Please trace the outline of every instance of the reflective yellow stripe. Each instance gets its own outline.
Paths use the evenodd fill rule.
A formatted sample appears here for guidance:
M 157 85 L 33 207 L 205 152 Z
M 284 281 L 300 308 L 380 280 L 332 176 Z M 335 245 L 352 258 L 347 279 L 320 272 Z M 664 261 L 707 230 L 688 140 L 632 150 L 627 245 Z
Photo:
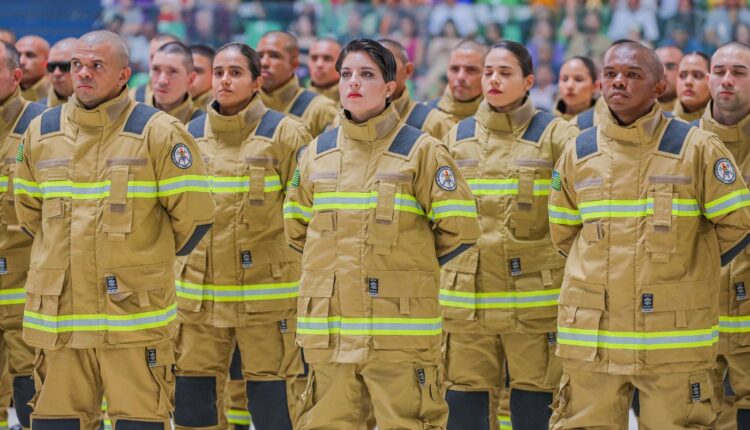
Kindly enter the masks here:
M 336 333 L 344 335 L 388 335 L 409 336 L 442 335 L 442 321 L 441 317 L 435 318 L 352 318 L 334 316 L 325 318 L 307 317 L 297 317 L 297 333 L 305 335 L 324 335 Z
M 251 414 L 245 410 L 229 409 L 226 414 L 227 419 L 230 424 L 245 425 L 249 426 L 252 422 L 251 418 Z
M 0 289 L 0 305 L 4 305 L 25 304 L 25 288 L 18 288 L 16 289 Z
M 475 178 L 466 180 L 475 196 L 488 195 L 518 195 L 518 179 L 511 178 L 507 179 Z M 548 196 L 551 179 L 535 179 L 533 185 L 533 196 Z
M 750 316 L 720 316 L 720 320 L 719 329 L 721 333 L 746 333 L 750 332 Z
M 313 204 L 312 211 L 331 210 L 367 210 L 377 207 L 378 194 L 376 190 L 371 192 L 337 192 L 315 193 L 313 196 Z M 399 193 L 395 193 L 394 209 L 405 212 L 408 212 L 420 215 L 424 215 L 424 211 L 417 201 L 415 197 L 407 194 Z
M 578 206 L 583 222 L 589 219 L 600 218 L 637 217 L 643 217 L 654 213 L 654 198 L 648 198 L 646 199 L 624 200 L 603 200 L 582 202 Z M 700 207 L 696 199 L 672 199 L 672 216 L 678 216 L 693 217 L 701 215 Z
M 475 200 L 441 200 L 432 203 L 432 208 L 428 216 L 431 220 L 437 220 L 450 217 L 462 217 L 477 218 L 477 212 Z
M 709 347 L 718 342 L 719 334 L 719 326 L 715 326 L 710 329 L 654 332 L 621 332 L 601 330 L 594 330 L 558 327 L 558 344 L 571 346 L 633 350 L 650 350 Z
M 14 195 L 27 195 L 46 199 L 51 198 L 69 198 L 77 200 L 98 199 L 110 197 L 111 181 L 107 180 L 98 182 L 82 183 L 67 180 L 63 181 L 51 181 L 39 183 L 18 178 L 14 178 Z M 185 175 L 157 182 L 153 181 L 128 181 L 127 198 L 152 198 L 169 196 L 187 192 L 209 192 L 211 189 L 208 177 L 197 175 Z
M 229 302 L 252 301 L 281 299 L 298 297 L 299 287 L 299 282 L 259 284 L 237 285 L 239 286 L 225 285 L 205 285 L 176 280 L 177 297 L 195 300 L 208 300 L 216 302 Z
M 306 223 L 310 221 L 312 214 L 312 208 L 310 207 L 304 206 L 296 202 L 290 201 L 286 201 L 283 206 L 283 217 L 286 219 L 303 219 Z
M 557 306 L 559 297 L 560 289 L 543 290 L 524 292 L 511 291 L 507 292 L 497 292 L 477 293 L 456 291 L 444 289 L 440 289 L 439 299 L 440 305 L 447 307 L 453 307 L 471 309 L 502 309 L 525 308 Z
M 512 425 L 510 416 L 502 415 L 497 415 L 498 422 L 500 430 L 512 430 Z
M 126 332 L 142 330 L 166 326 L 177 318 L 176 303 L 164 309 L 141 313 L 126 315 L 94 314 L 86 314 L 51 316 L 25 310 L 23 318 L 23 327 L 51 333 L 57 333 L 81 331 L 105 331 Z
M 719 198 L 705 204 L 706 217 L 710 219 L 733 211 L 746 206 L 750 205 L 750 191 L 745 188 L 727 194 Z

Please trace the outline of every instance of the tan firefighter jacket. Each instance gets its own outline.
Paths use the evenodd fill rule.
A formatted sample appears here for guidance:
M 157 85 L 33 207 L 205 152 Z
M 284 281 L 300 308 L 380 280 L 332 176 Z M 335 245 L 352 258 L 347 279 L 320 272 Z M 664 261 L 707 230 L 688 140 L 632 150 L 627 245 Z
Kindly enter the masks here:
M 599 125 L 600 118 L 608 113 L 609 109 L 603 97 L 599 97 L 595 102 L 593 107 L 583 112 L 568 121 L 574 124 L 582 131 L 597 125 Z
M 568 257 L 559 300 L 557 353 L 567 367 L 614 374 L 636 375 L 654 373 L 687 372 L 714 367 L 719 333 L 718 293 L 720 264 L 726 264 L 743 251 L 750 239 L 750 195 L 730 153 L 716 136 L 678 120 L 666 118 L 656 103 L 650 112 L 628 126 L 620 126 L 610 112 L 600 119 L 600 126 L 585 131 L 567 146 L 552 176 L 549 212 L 553 243 Z
M 476 98 L 470 101 L 462 102 L 455 99 L 452 94 L 449 87 L 447 85 L 443 93 L 440 97 L 427 102 L 426 105 L 431 108 L 437 108 L 441 111 L 447 114 L 450 121 L 450 125 L 449 129 L 462 120 L 475 114 L 480 104 L 484 99 L 481 94 Z
M 340 95 L 339 91 L 338 82 L 330 86 L 326 87 L 318 87 L 310 82 L 308 90 L 317 94 L 325 96 L 332 100 L 336 105 L 337 109 L 341 108 L 340 107 Z
M 169 111 L 162 111 L 179 120 L 182 124 L 186 124 L 195 119 L 205 112 L 196 106 L 188 94 L 187 93 L 182 103 Z M 153 95 L 143 103 L 149 106 L 156 107 L 156 102 Z
M 193 105 L 198 109 L 206 111 L 210 103 L 213 99 L 213 91 L 210 89 L 194 98 L 193 96 Z
M 528 332 L 554 332 L 556 327 L 557 303 L 565 260 L 554 248 L 550 240 L 547 211 L 547 202 L 552 169 L 567 142 L 577 135 L 578 129 L 562 119 L 536 109 L 528 98 L 522 106 L 508 113 L 494 112 L 486 102 L 481 103 L 476 115 L 463 120 L 447 135 L 445 140 L 452 155 L 469 185 L 476 200 L 482 235 L 477 245 L 443 266 L 440 297 L 445 327 L 447 332 L 492 333 L 515 331 Z
M 0 107 L 0 160 L 1 164 L 0 177 L 0 319 L 5 324 L 20 324 L 25 300 L 24 286 L 28 270 L 32 239 L 21 231 L 15 212 L 15 201 L 12 184 L 16 168 L 15 164 L 19 147 L 24 133 L 32 120 L 46 109 L 44 105 L 29 102 L 20 97 L 20 89 L 16 89 Z
M 46 96 L 38 101 L 39 103 L 47 106 L 48 107 L 55 107 L 64 103 L 68 102 L 68 97 L 61 97 L 57 94 L 52 85 L 51 84 L 48 90 Z
M 157 343 L 172 338 L 177 315 L 173 272 L 174 256 L 188 254 L 212 225 L 214 208 L 204 165 L 193 139 L 177 120 L 151 107 L 131 101 L 125 88 L 119 96 L 88 111 L 73 96 L 68 103 L 48 110 L 30 124 L 19 151 L 13 188 L 20 227 L 35 237 L 26 287 L 27 297 L 23 320 L 24 340 L 32 346 L 50 349 L 61 347 L 80 348 L 138 346 Z
M 695 111 L 690 113 L 686 112 L 682 103 L 678 100 L 674 106 L 674 110 L 670 113 L 675 118 L 682 120 L 686 122 L 692 122 L 698 120 L 700 120 L 703 115 L 706 108 L 705 106 Z
M 341 112 L 341 126 L 323 134 L 311 144 L 302 157 L 285 205 L 284 213 L 287 238 L 293 248 L 303 251 L 298 314 L 297 338 L 309 362 L 363 363 L 375 360 L 396 362 L 437 361 L 440 355 L 442 325 L 438 307 L 438 267 L 468 249 L 477 241 L 479 234 L 475 204 L 468 187 L 444 145 L 413 127 L 400 124 L 400 118 L 392 106 L 378 116 L 362 124 L 352 122 Z
M 403 92 L 398 98 L 394 99 L 391 103 L 395 108 L 401 119 L 402 123 L 405 123 L 426 133 L 437 139 L 442 139 L 454 124 L 449 118 L 447 114 L 436 108 L 412 100 L 408 88 L 404 88 Z
M 216 208 L 214 226 L 190 255 L 179 259 L 177 274 L 178 309 L 183 323 L 200 323 L 223 327 L 232 327 L 276 321 L 294 316 L 299 287 L 300 267 L 300 254 L 288 247 L 284 235 L 282 213 L 286 187 L 292 177 L 298 157 L 312 139 L 303 124 L 265 107 L 259 95 L 244 110 L 234 115 L 221 115 L 216 104 L 210 107 L 208 113 L 192 121 L 188 126 L 200 149 L 208 171 L 212 194 Z
M 285 84 L 270 93 L 261 90 L 262 101 L 268 108 L 290 116 L 306 125 L 313 137 L 317 137 L 331 125 L 338 112 L 337 104 L 327 97 L 319 95 L 300 86 L 299 79 L 295 75 Z
M 21 96 L 25 99 L 32 102 L 36 102 L 42 99 L 47 96 L 48 91 L 52 86 L 49 78 L 45 75 L 30 87 L 26 89 L 21 89 Z

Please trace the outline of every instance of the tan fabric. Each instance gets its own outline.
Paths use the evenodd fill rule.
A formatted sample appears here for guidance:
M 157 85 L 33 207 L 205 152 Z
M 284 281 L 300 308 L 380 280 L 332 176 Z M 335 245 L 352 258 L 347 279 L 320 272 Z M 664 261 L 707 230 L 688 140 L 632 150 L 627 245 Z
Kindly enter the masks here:
M 689 373 L 675 373 L 642 375 L 638 376 L 616 375 L 570 369 L 566 368 L 559 387 L 550 424 L 550 430 L 575 429 L 600 430 L 617 430 L 626 429 L 628 425 L 628 413 L 635 387 L 640 391 L 640 405 L 639 428 L 645 429 L 673 430 L 714 428 L 719 404 L 714 394 L 709 370 L 699 370 Z
M 609 112 L 609 109 L 603 97 L 599 97 L 594 104 L 593 108 L 594 110 L 593 122 L 593 126 L 598 126 L 601 118 Z M 569 122 L 577 126 L 577 122 L 579 114 L 570 119 Z
M 295 76 L 286 83 L 272 92 L 268 93 L 262 90 L 261 92 L 263 103 L 269 108 L 290 116 L 306 125 L 312 137 L 316 137 L 326 130 L 332 123 L 338 112 L 335 102 L 327 97 L 321 96 L 316 96 L 309 104 L 301 117 L 292 116 L 289 111 L 293 106 L 298 97 L 306 90 L 300 86 L 299 79 Z
M 193 98 L 193 105 L 198 109 L 205 111 L 207 111 L 210 103 L 213 99 L 213 90 L 209 90 L 198 96 Z
M 686 112 L 684 107 L 681 102 L 677 101 L 674 105 L 672 113 L 675 118 L 682 120 L 686 122 L 692 122 L 700 119 L 703 115 L 706 108 L 705 106 L 695 111 L 691 112 Z
M 483 100 L 483 96 L 481 95 L 471 101 L 461 102 L 455 99 L 452 94 L 449 87 L 446 87 L 438 102 L 437 107 L 442 111 L 447 114 L 450 121 L 449 129 L 458 122 L 475 114 L 480 104 Z
M 610 114 L 601 119 L 601 126 L 581 134 L 578 139 L 598 133 L 597 145 L 590 150 L 571 141 L 556 168 L 560 176 L 560 184 L 550 189 L 550 225 L 553 242 L 568 258 L 559 301 L 557 353 L 567 368 L 603 373 L 631 375 L 662 374 L 697 371 L 714 367 L 718 341 L 718 298 L 720 257 L 730 258 L 742 249 L 750 227 L 750 210 L 747 206 L 747 190 L 736 168 L 732 156 L 716 136 L 673 119 L 666 119 L 656 104 L 652 110 L 629 126 L 620 126 Z M 670 145 L 678 153 L 659 151 L 661 139 L 669 123 L 687 132 Z M 652 199 L 652 209 L 640 209 L 647 199 Z M 635 200 L 636 204 L 630 205 L 612 201 Z
M 719 414 L 719 429 L 728 428 L 736 428 L 736 417 L 737 409 L 750 409 L 750 353 L 746 352 L 728 355 L 726 356 L 719 354 L 717 358 L 717 366 L 711 371 L 712 379 L 712 383 L 714 387 L 717 400 L 721 407 Z M 729 383 L 735 395 L 731 396 L 725 395 L 724 383 L 725 378 L 729 378 Z
M 570 121 L 578 115 L 578 114 L 567 113 L 567 106 L 563 99 L 559 99 L 554 104 L 555 108 L 552 113 L 557 116 L 567 121 Z M 597 99 L 592 99 L 590 104 L 587 109 L 596 108 Z
M 171 341 L 156 345 L 141 347 L 81 349 L 63 348 L 56 350 L 43 349 L 37 355 L 34 372 L 36 395 L 32 401 L 32 427 L 37 419 L 50 419 L 57 418 L 80 419 L 80 429 L 96 429 L 102 416 L 101 409 L 102 395 L 107 397 L 107 412 L 114 427 L 120 419 L 163 423 L 165 430 L 170 428 L 170 414 L 173 410 L 174 388 L 174 376 L 172 370 L 174 359 Z
M 247 397 L 246 384 L 244 380 L 236 380 L 228 379 L 226 387 L 226 393 L 225 398 L 228 406 L 226 414 L 228 423 L 231 425 L 249 425 L 253 422 L 247 406 L 248 404 Z
M 12 381 L 7 369 L 7 359 L 8 349 L 4 340 L 0 340 L 0 429 L 3 429 L 8 426 L 8 409 L 10 406 L 12 395 Z
M 193 119 L 197 112 L 202 109 L 196 106 L 190 96 L 186 94 L 185 98 L 182 103 L 170 110 L 164 112 L 177 119 L 183 124 L 187 124 Z M 145 104 L 158 108 L 152 94 L 151 97 L 146 98 Z
M 332 85 L 328 87 L 318 87 L 314 85 L 310 82 L 308 89 L 313 92 L 327 97 L 336 103 L 337 108 L 341 108 L 340 99 L 340 94 L 338 85 L 338 81 Z
M 42 134 L 40 117 L 33 121 L 25 135 L 14 187 L 19 224 L 35 237 L 35 253 L 27 284 L 24 338 L 31 346 L 43 348 L 89 348 L 149 345 L 172 339 L 176 326 L 176 303 L 173 270 L 175 252 L 184 248 L 198 227 L 212 225 L 214 206 L 209 190 L 205 167 L 193 139 L 176 119 L 157 111 L 146 122 L 142 133 L 126 132 L 124 127 L 137 104 L 125 92 L 92 110 L 85 110 L 74 97 L 51 114 L 60 116 L 61 131 Z M 60 187 L 60 194 L 50 194 L 50 186 Z M 188 188 L 186 174 L 192 179 Z
M 144 102 L 148 101 L 153 99 L 153 93 L 151 87 L 150 81 L 140 86 L 132 88 L 128 90 L 129 97 L 135 100 L 136 98 L 136 94 L 139 88 L 145 87 Z
M 43 77 L 30 87 L 26 89 L 21 89 L 21 95 L 24 99 L 32 102 L 36 102 L 47 96 L 48 91 L 52 86 L 49 79 L 46 75 Z
M 432 109 L 426 118 L 421 128 L 422 131 L 437 139 L 443 139 L 455 122 L 450 120 L 448 115 L 439 109 Z M 394 106 L 401 119 L 401 123 L 405 123 L 414 108 L 418 103 L 411 98 L 408 88 L 405 88 L 402 94 L 396 99 L 392 100 L 391 104 Z
M 449 258 L 475 243 L 479 234 L 475 204 L 468 187 L 444 145 L 428 135 L 408 126 L 399 125 L 400 119 L 392 106 L 363 124 L 355 124 L 342 115 L 342 126 L 314 140 L 301 158 L 298 183 L 291 187 L 285 209 L 285 230 L 290 246 L 303 252 L 298 313 L 298 340 L 309 363 L 337 362 L 344 363 L 439 361 L 442 333 L 437 298 L 438 258 Z M 390 147 L 401 130 L 414 138 L 402 141 L 397 149 Z M 318 148 L 323 138 L 331 140 L 332 147 Z
M 674 110 L 675 106 L 678 101 L 679 100 L 675 97 L 676 98 L 672 100 L 667 102 L 658 102 L 663 112 L 670 112 Z
M 373 411 L 379 430 L 444 430 L 447 423 L 448 409 L 443 396 L 444 392 L 436 363 L 406 363 L 328 364 L 312 364 L 308 385 L 301 399 L 301 414 L 295 425 L 298 430 L 367 430 L 367 417 Z
M 68 101 L 68 97 L 61 97 L 57 94 L 52 85 L 51 84 L 44 100 L 46 101 L 46 106 L 51 108 L 62 104 Z

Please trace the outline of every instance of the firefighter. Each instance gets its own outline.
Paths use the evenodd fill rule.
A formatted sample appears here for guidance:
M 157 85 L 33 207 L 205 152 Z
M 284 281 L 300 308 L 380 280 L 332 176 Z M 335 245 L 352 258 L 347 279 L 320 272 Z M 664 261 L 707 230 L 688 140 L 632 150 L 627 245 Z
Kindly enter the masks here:
M 680 62 L 679 67 L 676 87 L 678 98 L 671 115 L 686 122 L 692 122 L 701 118 L 711 98 L 708 82 L 710 59 L 707 55 L 699 52 L 694 52 L 684 56 Z
M 189 48 L 180 42 L 168 42 L 158 49 L 151 60 L 150 81 L 152 97 L 143 102 L 165 112 L 185 124 L 204 112 L 194 105 L 189 89 L 196 76 L 193 63 L 192 54 Z
M 309 90 L 315 93 L 326 96 L 335 102 L 338 108 L 340 106 L 338 86 L 339 76 L 335 68 L 335 64 L 341 51 L 341 44 L 335 39 L 329 37 L 325 37 L 316 40 L 309 49 L 308 67 L 310 75 L 310 81 Z
M 475 115 L 461 121 L 446 137 L 446 143 L 477 200 L 482 235 L 477 246 L 442 267 L 440 301 L 444 318 L 445 340 L 446 397 L 451 411 L 448 429 L 487 429 L 510 428 L 506 413 L 497 423 L 494 417 L 503 387 L 506 359 L 510 376 L 510 420 L 518 429 L 547 429 L 552 394 L 561 377 L 561 366 L 554 354 L 557 301 L 565 260 L 556 252 L 550 240 L 547 217 L 547 194 L 553 166 L 567 142 L 577 134 L 576 127 L 554 115 L 536 110 L 527 94 L 534 82 L 532 59 L 526 48 L 516 42 L 502 41 L 492 46 L 485 59 L 482 82 L 484 99 Z
M 659 58 L 664 68 L 663 75 L 667 86 L 664 92 L 658 99 L 664 113 L 673 111 L 677 100 L 677 96 L 676 87 L 679 65 L 683 55 L 681 49 L 675 46 L 663 46 L 655 50 L 656 54 Z
M 149 55 L 148 70 L 151 71 L 151 62 L 158 49 L 165 44 L 172 42 L 179 42 L 179 40 L 176 36 L 166 33 L 157 33 L 149 42 Z M 151 86 L 150 81 L 130 90 L 130 95 L 135 101 L 144 103 L 152 98 Z
M 336 62 L 341 78 L 339 86 L 343 109 L 339 116 L 340 126 L 317 137 L 303 154 L 284 208 L 286 236 L 291 246 L 303 254 L 298 307 L 297 339 L 311 368 L 308 385 L 300 401 L 299 430 L 364 430 L 371 411 L 381 429 L 445 429 L 448 409 L 444 400 L 440 369 L 441 319 L 438 306 L 438 267 L 471 248 L 479 236 L 475 204 L 469 188 L 444 145 L 422 131 L 403 123 L 390 100 L 396 89 L 396 61 L 388 49 L 373 40 L 361 39 L 348 43 Z
M 194 68 L 196 75 L 190 86 L 190 94 L 193 99 L 193 103 L 197 108 L 205 111 L 208 107 L 208 105 L 213 98 L 212 87 L 212 65 L 215 54 L 214 49 L 207 45 L 200 44 L 190 45 Z
M 23 317 L 23 339 L 38 350 L 33 367 L 36 394 L 32 400 L 32 429 L 94 429 L 100 424 L 102 395 L 107 396 L 109 414 L 115 429 L 170 429 L 174 387 L 173 346 L 177 315 L 173 268 L 175 257 L 189 254 L 213 223 L 214 208 L 205 167 L 193 139 L 178 120 L 129 98 L 126 84 L 130 76 L 126 44 L 114 33 L 95 30 L 82 36 L 75 45 L 71 61 L 75 92 L 69 102 L 48 110 L 32 121 L 18 150 L 14 185 L 15 205 L 20 229 L 35 239 L 26 285 L 26 301 Z
M 27 404 L 34 395 L 34 385 L 32 377 L 34 354 L 34 350 L 22 340 L 22 325 L 23 306 L 25 299 L 24 289 L 29 263 L 32 240 L 20 230 L 15 214 L 12 181 L 15 175 L 15 161 L 21 139 L 30 122 L 45 109 L 44 105 L 28 102 L 21 97 L 20 84 L 22 73 L 20 66 L 19 53 L 14 46 L 6 42 L 0 42 L 0 147 L 2 151 L 0 177 L 1 220 L 0 225 L 0 371 L 9 373 L 2 378 L 2 382 L 12 388 L 14 402 L 18 419 L 24 429 L 30 428 L 30 409 Z M 4 418 L 7 427 L 7 414 Z M 7 401 L 2 405 L 7 408 Z
M 258 44 L 257 51 L 261 59 L 263 86 L 261 94 L 264 104 L 269 108 L 285 114 L 305 124 L 313 137 L 318 136 L 328 127 L 336 116 L 338 111 L 335 102 L 326 97 L 316 94 L 301 87 L 295 72 L 299 64 L 299 48 L 297 38 L 290 33 L 279 31 L 273 31 L 263 35 Z
M 750 196 L 733 157 L 717 136 L 678 120 L 665 117 L 657 100 L 666 89 L 662 65 L 654 52 L 634 41 L 616 41 L 605 54 L 601 88 L 609 109 L 598 126 L 585 131 L 567 145 L 552 175 L 549 209 L 551 237 L 556 247 L 568 257 L 559 299 L 557 353 L 563 360 L 564 374 L 557 393 L 551 424 L 552 430 L 582 428 L 626 428 L 633 389 L 640 392 L 640 421 L 642 428 L 661 429 L 714 428 L 718 407 L 711 379 L 719 337 L 718 289 L 720 265 L 726 265 L 750 243 Z
M 50 49 L 49 43 L 44 39 L 38 36 L 33 35 L 29 35 L 21 38 L 16 42 L 15 46 L 21 56 L 21 67 L 23 74 L 21 82 L 21 94 L 23 98 L 29 101 L 37 101 L 47 96 L 48 91 L 50 87 L 50 83 L 46 75 L 46 65 Z
M 49 80 L 51 84 L 49 89 L 45 98 L 39 100 L 39 103 L 44 104 L 49 107 L 54 107 L 67 102 L 69 97 L 73 94 L 73 85 L 70 73 L 70 61 L 73 47 L 77 39 L 73 38 L 65 38 L 54 44 L 50 51 L 48 60 L 46 67 Z
M 568 59 L 561 65 L 558 87 L 559 85 L 560 98 L 556 104 L 554 114 L 568 121 L 588 110 L 594 108 L 597 100 L 596 94 L 600 86 L 595 64 L 590 58 L 583 56 L 576 56 Z

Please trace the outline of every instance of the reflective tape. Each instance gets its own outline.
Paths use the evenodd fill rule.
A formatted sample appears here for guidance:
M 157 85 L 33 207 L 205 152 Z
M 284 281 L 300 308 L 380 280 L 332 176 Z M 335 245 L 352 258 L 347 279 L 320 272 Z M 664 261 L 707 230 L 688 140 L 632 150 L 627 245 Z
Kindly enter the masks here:
M 26 297 L 24 288 L 18 288 L 16 289 L 0 289 L 0 305 L 4 305 L 25 304 L 25 298 Z
M 440 289 L 439 298 L 439 302 L 441 306 L 471 309 L 515 309 L 552 306 L 557 306 L 560 292 L 560 289 L 543 290 L 524 292 L 513 291 L 503 292 L 474 293 Z
M 437 220 L 450 217 L 464 217 L 477 218 L 477 210 L 475 200 L 445 200 L 443 201 L 436 201 L 432 203 L 432 208 L 428 216 L 432 220 Z
M 554 224 L 571 225 L 578 225 L 582 224 L 581 216 L 579 210 L 573 209 L 557 206 L 552 205 L 548 205 L 548 210 L 549 222 Z
M 705 204 L 705 216 L 710 219 L 722 215 L 729 213 L 742 207 L 750 205 L 750 190 L 743 188 L 728 194 Z
M 99 182 L 81 183 L 70 181 L 52 181 L 40 183 L 14 178 L 14 195 L 28 195 L 32 197 L 39 197 L 44 199 L 53 198 L 69 198 L 77 200 L 102 199 L 110 196 L 111 186 L 111 181 L 109 180 Z M 197 175 L 186 175 L 157 182 L 153 181 L 128 181 L 127 198 L 152 198 L 169 196 L 187 192 L 211 192 L 211 184 L 209 177 Z
M 25 310 L 23 318 L 23 327 L 51 333 L 57 333 L 81 331 L 105 331 L 126 332 L 150 329 L 166 326 L 177 318 L 176 303 L 164 309 L 149 312 L 126 315 L 92 314 L 84 314 L 51 316 Z
M 8 185 L 9 177 L 7 176 L 0 176 L 0 192 L 7 192 L 8 190 Z
M 484 195 L 518 195 L 518 179 L 466 179 L 473 194 L 477 196 Z M 548 196 L 551 179 L 535 179 L 533 186 L 533 196 Z
M 750 316 L 719 316 L 719 329 L 721 333 L 746 333 L 750 332 Z
M 252 424 L 251 415 L 247 410 L 228 409 L 226 413 L 227 420 L 231 424 L 240 425 L 244 425 L 248 426 Z
M 409 336 L 442 335 L 442 321 L 441 317 L 433 318 L 351 318 L 335 316 L 331 317 L 297 317 L 297 333 L 305 335 L 326 335 L 330 334 L 355 335 L 386 335 Z
M 500 430 L 513 430 L 510 416 L 501 415 L 497 415 L 498 424 Z
M 194 300 L 207 300 L 217 302 L 233 302 L 250 301 L 269 300 L 289 298 L 296 298 L 299 294 L 299 282 L 261 284 L 254 284 L 233 286 L 229 285 L 203 285 L 176 280 L 175 283 L 178 297 Z
M 304 206 L 296 202 L 290 201 L 286 201 L 283 206 L 283 217 L 286 219 L 301 219 L 307 222 L 309 222 L 312 216 L 312 208 Z
M 370 192 L 337 192 L 315 193 L 313 196 L 313 211 L 330 210 L 367 210 L 377 208 L 378 194 L 377 190 Z M 417 201 L 415 197 L 407 194 L 396 193 L 394 201 L 394 209 L 405 212 L 408 212 L 420 215 L 424 215 L 424 211 Z
M 719 325 L 708 329 L 698 330 L 652 332 L 620 332 L 601 330 L 594 330 L 558 327 L 558 343 L 562 345 L 613 349 L 636 350 L 650 350 L 709 347 L 718 342 L 719 334 Z
M 583 221 L 596 218 L 643 217 L 654 214 L 654 198 L 646 199 L 624 200 L 603 200 L 582 202 L 577 206 Z M 701 215 L 700 207 L 696 199 L 672 199 L 672 216 L 681 216 L 692 217 Z

